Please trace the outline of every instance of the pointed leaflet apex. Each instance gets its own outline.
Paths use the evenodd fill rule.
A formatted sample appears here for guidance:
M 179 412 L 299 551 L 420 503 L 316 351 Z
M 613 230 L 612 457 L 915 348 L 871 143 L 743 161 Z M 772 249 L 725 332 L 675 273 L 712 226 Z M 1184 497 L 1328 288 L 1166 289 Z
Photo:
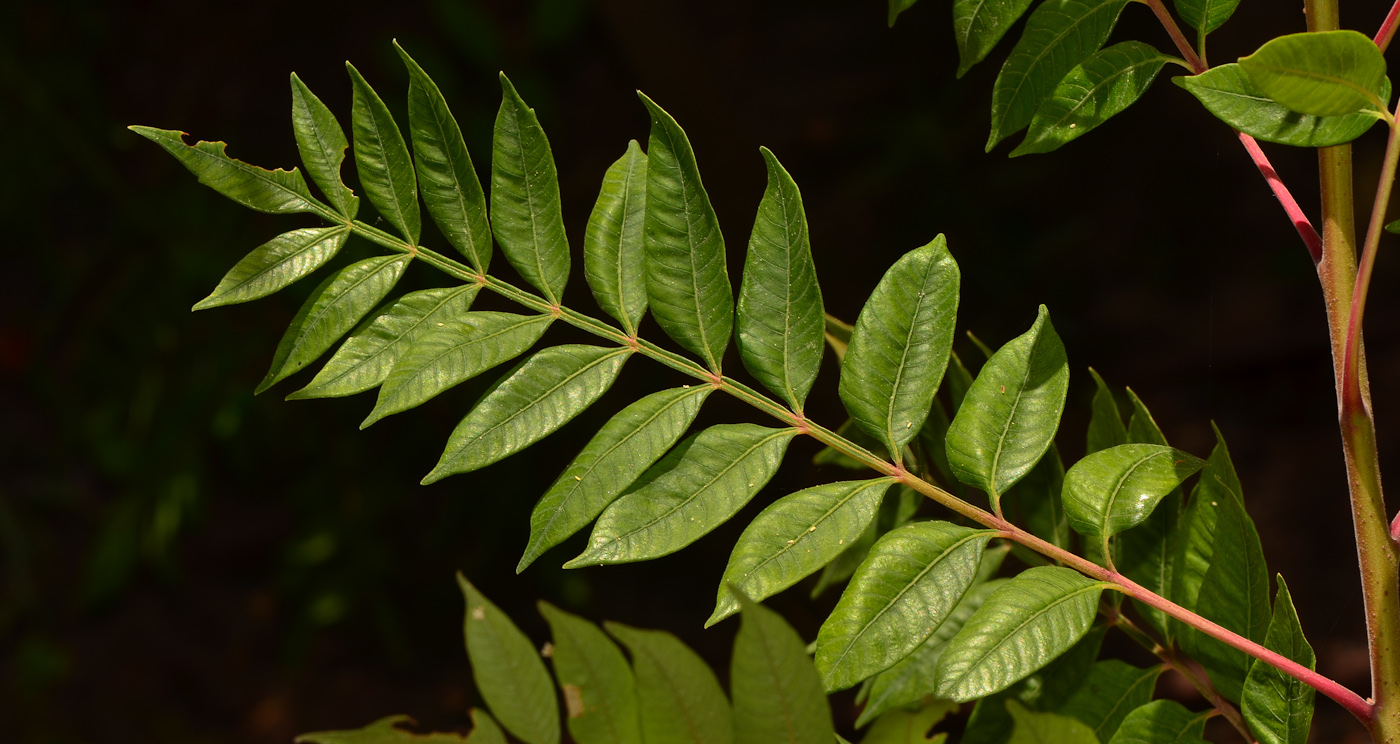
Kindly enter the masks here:
M 634 334 L 645 312 L 647 301 L 643 230 L 645 214 L 647 157 L 636 140 L 631 140 L 624 154 L 607 169 L 595 206 L 589 218 L 584 242 L 584 262 L 586 279 L 600 307 L 622 323 L 629 335 Z
M 553 685 L 541 659 L 529 638 L 523 634 L 510 618 L 459 573 L 456 578 L 466 601 L 464 632 L 467 651 L 477 689 L 502 725 L 525 744 L 559 744 L 559 715 Z
M 780 615 L 747 597 L 736 587 L 729 585 L 742 611 L 742 623 L 735 639 L 730 670 L 736 744 L 832 744 L 834 733 L 830 707 L 819 677 L 807 655 L 801 637 Z
M 130 126 L 128 129 L 156 143 L 177 159 L 204 184 L 236 202 L 258 211 L 277 214 L 313 212 L 330 217 L 329 211 L 312 197 L 306 183 L 298 169 L 269 171 L 229 157 L 225 152 L 227 145 L 222 142 L 201 141 L 192 146 L 184 142 L 185 133 L 177 130 L 163 130 L 142 126 Z
M 533 110 L 527 106 L 505 74 L 501 73 L 502 102 L 495 123 L 493 138 L 492 185 L 490 206 L 492 230 L 508 261 L 529 283 L 539 289 L 551 303 L 560 303 L 569 274 L 571 260 L 563 224 L 557 172 L 549 142 Z
M 350 62 L 345 64 L 353 86 L 352 113 L 353 144 L 357 170 L 366 195 L 382 216 L 400 232 L 410 245 L 418 245 L 421 233 L 421 217 L 419 211 L 416 179 L 412 162 L 401 132 L 384 102 Z
M 353 220 L 358 211 L 359 200 L 343 182 L 341 171 L 348 143 L 341 127 L 331 110 L 292 72 L 291 81 L 293 97 L 292 117 L 294 132 L 302 159 L 308 173 L 338 212 L 347 220 Z

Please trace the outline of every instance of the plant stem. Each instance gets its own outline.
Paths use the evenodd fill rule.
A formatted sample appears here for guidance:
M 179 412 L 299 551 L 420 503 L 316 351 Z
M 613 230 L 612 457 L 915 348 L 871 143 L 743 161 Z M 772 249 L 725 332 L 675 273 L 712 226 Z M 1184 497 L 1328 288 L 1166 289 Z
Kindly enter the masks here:
M 1308 250 L 1315 265 L 1321 261 L 1323 253 L 1323 240 L 1309 220 L 1253 137 L 1241 132 L 1236 132 L 1239 139 L 1285 211 Z
M 1397 0 L 1392 7 L 1374 38 L 1374 42 L 1383 54 L 1386 50 L 1396 31 L 1397 21 L 1400 17 L 1400 0 Z
M 1207 66 L 1185 37 L 1175 20 L 1166 9 L 1160 0 L 1142 0 L 1149 7 L 1172 39 L 1182 56 L 1186 60 L 1194 74 L 1200 74 L 1206 71 Z

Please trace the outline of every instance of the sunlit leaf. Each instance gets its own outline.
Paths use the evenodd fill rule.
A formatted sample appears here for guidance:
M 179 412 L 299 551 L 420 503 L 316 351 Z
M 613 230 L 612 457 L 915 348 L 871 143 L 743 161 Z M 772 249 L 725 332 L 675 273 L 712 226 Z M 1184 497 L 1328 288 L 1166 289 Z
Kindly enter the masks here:
M 1206 720 L 1213 715 L 1213 711 L 1194 713 L 1173 700 L 1157 700 L 1142 706 L 1130 712 L 1109 744 L 1204 744 L 1203 735 Z
M 240 204 L 259 211 L 278 214 L 321 211 L 298 169 L 269 171 L 229 157 L 225 153 L 226 143 L 201 141 L 192 146 L 183 142 L 184 133 L 177 130 L 163 130 L 141 126 L 130 126 L 130 130 L 156 143 L 178 160 L 205 185 Z
M 1042 744 L 1050 742 L 1057 744 L 1098 744 L 1099 741 L 1090 727 L 1075 718 L 1052 712 L 1032 712 L 1013 699 L 1006 701 L 1007 708 L 1014 722 L 1014 729 L 1008 744 Z
M 1240 59 L 1239 64 L 1258 90 L 1273 100 L 1298 113 L 1316 116 L 1341 116 L 1369 109 L 1381 111 L 1389 104 L 1380 98 L 1385 80 L 1386 64 L 1383 54 L 1371 39 L 1355 30 L 1292 34 L 1272 39 L 1251 55 Z
M 641 716 L 642 738 L 648 744 L 733 744 L 733 717 L 730 706 L 714 674 L 701 658 L 674 636 L 662 631 L 636 629 L 619 623 L 604 623 L 608 632 L 624 644 L 630 653 L 637 686 L 638 705 Z
M 556 678 L 566 703 L 566 725 L 572 739 L 579 744 L 641 744 L 641 731 L 634 675 L 620 649 L 593 623 L 559 609 L 545 602 L 539 602 L 539 610 L 550 626 L 553 646 L 551 656 Z
M 842 367 L 838 393 L 853 419 L 868 433 L 880 441 L 898 458 L 901 448 L 916 437 L 924 422 L 947 365 L 956 321 L 960 273 L 941 234 L 930 243 L 905 255 L 886 273 L 860 313 Z
M 1147 91 L 1164 65 L 1172 59 L 1144 42 L 1125 41 L 1094 53 L 1068 72 L 1036 110 L 1025 139 L 1010 155 L 1014 157 L 1026 154 L 1050 152 L 1091 131 L 1130 106 Z
M 586 279 L 600 307 L 622 323 L 627 333 L 634 333 L 645 312 L 647 301 L 643 227 L 645 218 L 647 156 L 633 139 L 623 155 L 606 170 L 599 195 L 589 219 L 584 241 L 584 263 Z
M 606 508 L 596 524 L 584 554 L 564 565 L 568 568 L 648 560 L 680 550 L 734 516 L 767 482 L 775 472 L 796 429 L 770 429 L 753 424 L 717 425 L 687 439 L 643 476 L 644 485 L 626 493 Z
M 1108 742 L 1131 711 L 1151 701 L 1157 679 L 1163 671 L 1162 665 L 1141 669 L 1115 659 L 1095 662 L 1086 678 L 1065 703 L 1057 708 L 1058 713 L 1076 718 L 1091 728 L 1098 742 Z
M 1115 534 L 1132 528 L 1146 519 L 1161 499 L 1204 465 L 1203 461 L 1187 453 L 1166 446 L 1147 444 L 1122 444 L 1087 456 L 1071 467 L 1065 477 L 1063 495 L 1066 513 L 1075 530 L 1088 538 L 1105 541 Z
M 735 639 L 730 671 L 736 744 L 832 744 L 834 733 L 831 711 L 819 677 L 804 649 L 805 645 L 796 631 L 778 614 L 736 591 L 738 604 L 742 605 L 742 623 Z
M 707 622 L 707 627 L 738 611 L 739 605 L 731 586 L 757 601 L 782 591 L 829 563 L 855 542 L 874 519 L 884 494 L 893 481 L 887 477 L 873 480 L 837 482 L 802 490 L 775 501 L 753 520 L 740 537 L 731 555 L 722 579 L 715 610 Z
M 1103 624 L 1094 627 L 1068 651 L 1058 657 L 1041 669 L 1003 691 L 978 700 L 971 713 L 960 744 L 1007 744 L 1015 725 L 1005 705 L 1008 700 L 1015 700 L 1032 711 L 1045 712 L 1057 710 L 1083 684 L 1100 651 L 1107 628 Z
M 781 396 L 794 410 L 801 410 L 819 369 L 824 335 L 824 310 L 810 249 L 806 218 L 798 187 L 768 148 L 760 148 L 768 168 L 768 186 L 759 205 L 745 263 L 737 307 L 736 340 L 745 368 L 768 389 Z
M 954 36 L 959 50 L 959 63 L 956 75 L 960 78 L 974 65 L 983 60 L 1031 5 L 1032 0 L 954 0 L 953 7 Z
M 549 142 L 533 110 L 526 105 L 502 72 L 500 78 L 503 95 L 494 130 L 490 203 L 491 226 L 498 244 L 512 266 L 552 304 L 560 301 L 569 276 L 570 256 L 562 219 L 557 172 Z
M 467 602 L 464 632 L 468 656 L 477 690 L 505 729 L 526 744 L 558 744 L 560 738 L 559 715 L 553 684 L 535 647 L 506 614 L 493 604 L 459 573 L 458 582 Z
M 556 430 L 590 405 L 609 389 L 632 352 L 629 347 L 609 348 L 586 345 L 561 345 L 539 351 L 490 391 L 460 423 L 452 433 L 439 463 L 424 481 L 433 482 L 449 475 L 470 472 L 498 461 L 525 448 Z
M 1241 711 L 1261 744 L 1306 744 L 1311 726 L 1315 689 L 1265 663 L 1253 663 L 1243 689 Z M 1312 648 L 1304 636 L 1289 592 L 1283 577 L 1278 575 L 1278 591 L 1264 646 L 1310 669 L 1315 669 L 1316 658 Z
M 1185 23 L 1198 31 L 1199 35 L 1203 36 L 1217 29 L 1232 15 L 1241 0 L 1174 0 L 1175 9 Z
M 648 395 L 617 414 L 595 435 L 539 501 L 532 512 L 530 542 L 517 568 L 519 573 L 548 549 L 563 541 L 593 520 L 649 467 L 679 440 L 699 412 L 701 404 L 713 390 L 709 385 L 666 390 Z
M 1210 112 L 1232 127 L 1263 141 L 1309 148 L 1343 144 L 1361 136 L 1380 120 L 1374 113 L 1361 112 L 1340 116 L 1309 116 L 1295 112 L 1276 102 L 1259 90 L 1240 66 L 1234 63 L 1215 66 L 1199 75 L 1178 77 L 1172 80 L 1197 97 Z M 1388 78 L 1383 81 L 1380 93 L 1382 100 L 1390 99 L 1390 83 Z
M 255 391 L 259 393 L 314 361 L 347 332 L 391 291 L 412 258 L 407 255 L 388 255 L 363 260 L 342 269 L 322 282 L 307 299 L 293 320 L 278 346 L 268 373 Z
M 358 213 L 359 200 L 343 182 L 341 171 L 348 143 L 342 128 L 329 108 L 293 73 L 291 77 L 293 100 L 292 114 L 293 128 L 303 163 L 308 173 L 334 208 L 349 221 Z
M 344 226 L 318 228 L 305 228 L 282 234 L 248 254 L 225 275 L 211 294 L 193 306 L 193 311 L 254 300 L 271 294 L 310 274 L 335 256 L 343 246 L 351 231 Z
M 421 232 L 421 219 L 417 198 L 417 181 L 407 146 L 397 125 L 384 102 L 348 61 L 346 67 L 353 84 L 352 125 L 356 168 L 365 194 L 381 215 L 403 235 L 409 244 L 417 245 Z

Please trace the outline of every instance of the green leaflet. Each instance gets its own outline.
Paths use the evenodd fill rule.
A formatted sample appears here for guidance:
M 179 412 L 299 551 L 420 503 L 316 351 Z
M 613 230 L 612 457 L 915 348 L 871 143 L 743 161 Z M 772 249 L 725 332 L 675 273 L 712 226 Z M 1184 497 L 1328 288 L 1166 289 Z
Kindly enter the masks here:
M 386 416 L 416 407 L 442 392 L 522 353 L 537 341 L 552 321 L 549 315 L 526 316 L 497 312 L 470 312 L 416 335 L 412 344 L 400 357 L 381 386 L 375 407 L 360 427 L 364 428 Z
M 739 603 L 731 587 L 758 601 L 782 591 L 829 563 L 855 542 L 874 519 L 883 497 L 894 479 L 880 478 L 875 480 L 838 482 L 802 490 L 779 499 L 761 512 L 744 531 L 734 548 L 722 578 L 715 610 L 706 623 L 707 628 L 739 610 Z
M 408 113 L 418 182 L 427 211 L 450 244 L 468 259 L 469 263 L 480 272 L 486 273 L 491 257 L 492 241 L 484 194 L 460 129 L 438 87 L 426 73 L 395 41 L 394 46 L 409 73 Z
M 1241 0 L 1174 0 L 1174 6 L 1185 23 L 1197 30 L 1200 38 L 1217 29 L 1232 15 Z
M 392 290 L 411 260 L 409 255 L 388 255 L 367 259 L 345 267 L 322 282 L 306 300 L 279 343 L 268 373 L 254 393 L 260 393 L 314 361 L 351 328 Z
M 923 497 L 902 484 L 893 491 L 887 491 L 874 520 L 869 525 L 850 545 L 825 567 L 810 593 L 811 598 L 819 596 L 828 588 L 847 580 L 865 559 L 878 538 L 882 535 L 907 523 L 912 517 Z M 913 496 L 912 504 L 905 499 Z
M 1083 683 L 1100 651 L 1107 630 L 1106 626 L 1100 625 L 1094 627 L 1068 651 L 1056 658 L 1042 669 L 1003 691 L 978 700 L 969 718 L 961 744 L 1005 744 L 1011 737 L 1015 723 L 1007 710 L 1006 701 L 1013 699 L 1033 711 L 1050 712 L 1062 706 Z
M 452 433 L 439 463 L 423 480 L 430 483 L 451 475 L 470 472 L 498 461 L 527 447 L 558 429 L 594 402 L 609 389 L 633 351 L 630 347 L 609 348 L 586 345 L 561 345 L 539 351 L 486 394 Z
M 459 573 L 457 579 L 467 603 L 464 633 L 474 681 L 479 693 L 505 729 L 526 744 L 558 744 L 560 738 L 558 709 L 553 685 L 540 657 L 532 643 L 501 610 L 493 604 Z
M 1155 444 L 1164 446 L 1168 444 L 1167 440 L 1147 408 L 1130 387 L 1127 392 L 1133 407 L 1127 430 L 1127 442 L 1134 443 Z
M 938 697 L 962 702 L 985 696 L 1001 690 L 1029 675 L 1069 649 L 1088 632 L 1096 612 L 1099 597 L 1106 584 L 1089 579 L 1070 569 L 1046 566 L 1028 569 L 992 595 L 946 647 L 937 667 Z
M 992 357 L 994 353 L 992 349 L 970 330 L 966 332 L 968 338 L 982 356 L 984 363 Z
M 1110 741 L 1128 714 L 1151 700 L 1157 679 L 1165 668 L 1159 665 L 1144 670 L 1115 659 L 1096 662 L 1083 682 L 1062 706 L 1057 707 L 1057 713 L 1070 716 L 1088 725 L 1099 742 Z
M 1225 64 L 1214 67 L 1199 75 L 1173 78 L 1173 81 L 1195 95 L 1210 112 L 1232 127 L 1263 141 L 1309 148 L 1338 145 L 1354 140 L 1370 129 L 1380 119 L 1372 113 L 1364 111 L 1342 116 L 1310 116 L 1294 112 L 1261 92 L 1238 64 Z M 1388 79 L 1383 80 L 1380 95 L 1383 101 L 1390 99 L 1390 83 Z
M 959 632 L 965 623 L 982 605 L 988 596 L 1006 583 L 1006 579 L 996 579 L 975 585 L 969 589 L 935 633 L 909 655 L 890 668 L 874 676 L 864 707 L 855 725 L 859 728 L 887 711 L 913 704 L 933 695 L 936 685 L 935 673 L 937 662 L 949 640 Z
M 982 553 L 993 532 L 957 526 L 946 522 L 916 522 L 892 531 L 877 542 L 859 568 L 832 613 L 823 624 L 817 638 L 816 663 L 828 691 L 847 688 L 890 667 L 908 655 L 937 630 L 975 580 Z
M 1090 367 L 1089 371 L 1096 385 L 1096 391 L 1092 401 L 1092 412 L 1087 434 L 1085 456 L 1128 442 L 1128 433 L 1111 390 L 1096 370 Z
M 1051 323 L 1047 309 L 1042 305 L 1031 329 L 998 350 L 977 375 L 951 425 L 947 436 L 947 455 L 955 476 L 965 483 L 986 491 L 996 506 L 1002 494 L 1034 467 L 1050 446 L 1062 413 L 1068 386 L 1069 370 L 1064 348 Z
M 824 338 L 836 357 L 838 364 L 843 361 L 847 350 L 854 327 L 827 313 L 824 317 Z
M 1205 744 L 1203 737 L 1205 722 L 1214 712 L 1193 713 L 1173 700 L 1157 700 L 1142 706 L 1130 712 L 1109 744 Z
M 1350 30 L 1286 35 L 1269 41 L 1252 55 L 1240 59 L 1239 64 L 1258 90 L 1278 103 L 1298 113 L 1316 116 L 1341 116 L 1369 109 L 1378 112 L 1386 110 L 1388 102 L 1380 98 L 1385 80 L 1386 64 L 1383 55 L 1371 39 L 1360 33 Z
M 643 740 L 648 744 L 733 744 L 733 713 L 715 675 L 701 658 L 674 636 L 663 631 L 643 630 L 609 621 L 603 626 L 627 648 L 631 655 L 636 682 Z
M 1148 517 L 1161 499 L 1206 464 L 1192 455 L 1166 446 L 1149 444 L 1123 444 L 1087 456 L 1071 467 L 1065 478 L 1063 496 L 1066 513 L 1075 530 L 1084 536 L 1106 543 L 1110 537 L 1138 525 Z
M 400 724 L 414 724 L 413 719 L 405 715 L 396 715 L 383 718 L 361 729 L 308 733 L 295 737 L 296 744 L 507 744 L 504 736 L 490 715 L 479 709 L 471 709 L 474 728 L 466 738 L 457 733 L 439 732 L 421 734 L 399 727 Z
M 1103 46 L 1128 0 L 1048 0 L 1032 12 L 1022 36 L 1002 68 L 994 85 L 990 136 L 986 146 L 988 153 L 1001 140 L 1028 125 L 1043 101 L 1050 97 L 1066 74 Z
M 953 416 L 960 410 L 966 394 L 973 382 L 973 376 L 955 352 L 950 352 L 950 361 L 945 376 L 948 387 Z
M 940 400 L 936 396 L 930 407 L 928 415 L 918 435 L 918 441 L 922 447 L 922 455 L 928 459 L 923 469 L 929 476 L 933 476 L 938 484 L 946 489 L 952 487 L 957 482 L 952 476 L 946 453 L 946 435 L 951 422 Z
M 1125 41 L 1096 52 L 1067 73 L 1054 89 L 1053 93 L 1040 104 L 1030 124 L 1025 140 L 1011 153 L 1011 157 L 1027 154 L 1050 152 L 1087 133 L 1133 104 L 1152 84 L 1165 63 L 1172 59 L 1144 42 Z
M 261 212 L 280 214 L 324 211 L 310 194 L 309 188 L 298 169 L 269 171 L 229 157 L 225 153 L 226 143 L 201 141 L 192 146 L 184 143 L 184 133 L 177 130 L 163 130 L 141 126 L 130 126 L 130 130 L 156 143 L 177 159 L 205 185 L 238 203 Z
M 563 692 L 566 705 L 566 725 L 572 739 L 579 744 L 641 744 L 640 722 L 634 676 L 620 649 L 593 623 L 541 601 L 538 609 L 549 625 L 553 642 L 551 657 L 559 687 Z
M 1400 219 L 1386 224 L 1384 229 L 1388 232 L 1400 234 Z
M 347 220 L 353 220 L 358 211 L 359 200 L 343 182 L 341 172 L 348 142 L 340 125 L 328 107 L 293 73 L 290 77 L 293 97 L 292 116 L 294 133 L 303 163 L 308 173 L 334 208 Z
M 783 398 L 795 410 L 800 411 L 816 377 L 822 356 L 825 314 L 810 249 L 806 217 L 797 185 L 768 148 L 760 148 L 768 169 L 768 185 L 758 209 L 744 267 L 737 307 L 736 340 L 745 368 L 766 387 Z
M 1159 595 L 1170 598 L 1178 526 L 1184 498 L 1179 487 L 1165 497 L 1142 524 L 1118 537 L 1115 548 L 1118 570 L 1132 580 Z M 1127 430 L 1128 442 L 1167 446 L 1167 441 L 1146 407 L 1132 389 L 1127 389 L 1133 408 Z M 1169 641 L 1175 636 L 1175 627 L 1166 614 L 1157 609 L 1133 600 L 1140 613 Z
M 940 234 L 932 242 L 905 255 L 888 270 L 862 309 L 841 368 L 839 395 L 854 420 L 868 433 L 884 444 L 899 462 L 903 446 L 915 438 L 925 420 L 948 363 L 956 317 L 960 279 L 959 268 L 948 251 L 945 238 Z
M 898 16 L 903 12 L 913 6 L 919 0 L 889 0 L 888 5 L 888 24 L 892 29 Z
M 702 184 L 693 151 L 683 130 L 669 114 L 639 92 L 652 120 L 648 152 L 644 241 L 646 261 L 647 293 L 654 317 L 667 335 L 703 359 L 712 371 L 718 372 L 733 327 L 734 303 L 727 269 L 724 241 L 713 207 Z
M 1074 718 L 1056 713 L 1046 712 L 1042 713 L 1032 712 L 1013 699 L 1005 701 L 1015 727 L 1008 744 L 1040 744 L 1051 742 L 1058 744 L 1098 744 L 1098 740 L 1089 726 Z
M 956 75 L 960 79 L 974 65 L 985 58 L 1017 20 L 1024 14 L 1033 0 L 954 0 L 953 7 L 954 36 L 959 50 L 959 64 Z
M 1265 663 L 1253 663 L 1243 689 L 1241 711 L 1261 744 L 1306 744 L 1312 720 L 1315 689 Z M 1277 575 L 1278 591 L 1264 646 L 1310 669 L 1315 669 L 1316 659 L 1312 648 L 1304 636 L 1289 592 L 1282 576 Z
M 688 386 L 653 393 L 632 404 L 617 414 L 596 434 L 539 501 L 532 512 L 530 542 L 517 568 L 518 574 L 546 551 L 571 536 L 594 519 L 681 437 L 697 415 L 703 402 L 714 389 L 709 386 Z
M 225 275 L 210 295 L 193 306 L 193 311 L 250 301 L 270 295 L 315 271 L 337 254 L 350 234 L 348 226 L 298 229 L 278 236 L 249 253 Z
M 629 334 L 634 334 L 646 310 L 647 299 L 643 227 L 645 215 L 647 156 L 633 139 L 623 155 L 607 169 L 597 201 L 589 218 L 584 243 L 584 263 L 586 279 L 600 307 L 620 322 Z
M 357 170 L 365 194 L 381 215 L 401 233 L 410 244 L 417 245 L 422 231 L 417 196 L 417 182 L 409 152 L 399 129 L 383 101 L 348 61 L 346 67 L 353 84 L 352 123 L 354 151 Z
M 689 438 L 641 478 L 644 485 L 628 492 L 609 505 L 595 525 L 587 551 L 564 565 L 569 568 L 646 560 L 670 554 L 692 543 L 733 516 L 767 483 L 777 468 L 796 429 L 773 429 L 751 424 L 717 425 Z
M 512 266 L 552 304 L 560 303 L 569 275 L 571 259 L 563 224 L 557 172 L 548 140 L 533 110 L 526 105 L 502 72 L 500 78 L 503 95 L 494 130 L 490 203 L 490 221 L 498 244 Z
M 417 337 L 463 317 L 468 311 L 480 288 L 475 284 L 424 290 L 405 294 L 380 315 L 362 322 L 306 387 L 287 396 L 287 400 L 346 396 L 372 389 L 384 381 L 398 360 L 411 346 Z
M 927 737 L 924 735 L 936 724 L 958 708 L 957 704 L 936 700 L 917 710 L 898 709 L 889 711 L 877 719 L 860 744 L 944 744 L 948 736 L 947 732 L 937 733 Z
M 1053 444 L 1048 452 L 1025 477 L 1008 491 L 1002 498 L 1004 514 L 1015 524 L 1022 525 L 1034 534 L 1060 547 L 1068 549 L 1070 545 L 1070 525 L 1061 496 L 1066 473 L 1057 447 Z
M 835 735 L 830 707 L 817 673 L 805 652 L 805 645 L 796 631 L 777 613 L 764 607 L 735 590 L 742 612 L 742 623 L 735 638 L 730 672 L 736 744 L 831 744 Z

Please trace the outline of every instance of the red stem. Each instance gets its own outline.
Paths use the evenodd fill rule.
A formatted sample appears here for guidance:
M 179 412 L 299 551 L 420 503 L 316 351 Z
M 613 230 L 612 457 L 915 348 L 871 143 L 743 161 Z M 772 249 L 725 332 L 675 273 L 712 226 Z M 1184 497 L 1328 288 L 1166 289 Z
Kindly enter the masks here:
M 1200 74 L 1206 71 L 1207 67 L 1186 39 L 1176 22 L 1165 8 L 1160 0 L 1143 0 L 1157 17 L 1192 70 L 1194 74 Z
M 1388 45 L 1395 34 L 1397 25 L 1397 19 L 1400 18 L 1400 0 L 1398 0 L 1392 7 L 1374 38 L 1374 42 L 1383 54 L 1386 50 Z
M 1271 164 L 1254 138 L 1241 132 L 1236 133 L 1258 169 L 1283 207 L 1287 215 L 1305 244 L 1315 264 L 1321 261 L 1323 248 L 1322 239 Z

